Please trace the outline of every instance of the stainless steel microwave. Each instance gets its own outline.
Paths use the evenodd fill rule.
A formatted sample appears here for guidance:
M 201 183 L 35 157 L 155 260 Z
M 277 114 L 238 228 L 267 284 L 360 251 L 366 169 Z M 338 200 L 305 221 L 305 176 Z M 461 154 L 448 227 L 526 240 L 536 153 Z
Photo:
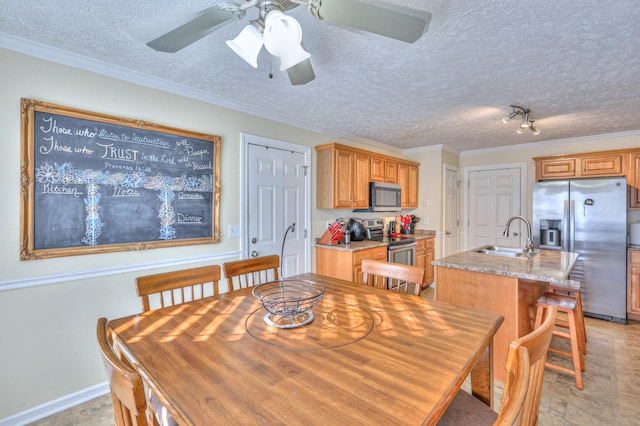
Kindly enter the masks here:
M 370 182 L 369 193 L 369 207 L 366 209 L 355 209 L 354 212 L 399 212 L 401 209 L 401 185 L 392 183 L 374 182 Z

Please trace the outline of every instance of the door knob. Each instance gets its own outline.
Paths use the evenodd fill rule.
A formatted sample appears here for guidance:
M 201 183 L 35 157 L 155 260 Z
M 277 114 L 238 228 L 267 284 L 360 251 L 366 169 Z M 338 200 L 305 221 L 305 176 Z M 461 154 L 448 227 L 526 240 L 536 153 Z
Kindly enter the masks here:
M 452 234 L 451 231 L 446 231 L 445 234 L 447 235 L 451 235 Z
M 518 236 L 519 235 L 518 232 L 513 232 L 513 236 Z
M 254 258 L 258 256 L 258 252 L 254 250 L 253 250 L 250 255 L 252 256 L 250 257 L 254 257 Z

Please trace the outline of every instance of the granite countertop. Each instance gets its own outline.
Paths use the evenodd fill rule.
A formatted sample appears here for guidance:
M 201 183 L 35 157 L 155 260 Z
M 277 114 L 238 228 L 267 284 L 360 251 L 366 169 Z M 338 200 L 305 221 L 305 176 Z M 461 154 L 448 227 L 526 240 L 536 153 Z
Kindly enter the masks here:
M 385 247 L 389 244 L 381 242 L 365 240 L 363 241 L 352 241 L 351 243 L 347 244 L 330 245 L 318 244 L 316 240 L 313 245 L 315 247 L 320 247 L 340 251 L 356 251 L 379 247 Z M 413 234 L 401 234 L 404 236 L 418 240 L 423 239 L 435 238 L 436 232 L 435 230 L 415 230 Z
M 552 250 L 541 250 L 541 252 L 529 259 L 504 257 L 466 251 L 432 261 L 432 265 L 505 276 L 511 276 L 528 280 L 543 281 L 561 281 L 567 278 L 578 257 L 577 253 Z
M 627 246 L 628 250 L 633 251 L 640 251 L 640 246 L 636 245 L 634 245 L 628 244 Z

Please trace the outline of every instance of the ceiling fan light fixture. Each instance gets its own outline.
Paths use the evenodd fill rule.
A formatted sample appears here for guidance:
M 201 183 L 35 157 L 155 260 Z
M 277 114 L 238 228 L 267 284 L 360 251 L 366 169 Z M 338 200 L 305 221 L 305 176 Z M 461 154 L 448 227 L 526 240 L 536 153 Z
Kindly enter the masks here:
M 263 45 L 263 37 L 259 30 L 250 24 L 245 26 L 238 36 L 235 39 L 226 41 L 226 44 L 239 56 L 253 67 L 257 69 L 257 58 Z
M 281 62 L 280 70 L 284 71 L 310 58 L 311 55 L 303 49 L 301 45 L 302 37 L 302 32 L 299 22 L 290 16 L 286 15 L 280 10 L 275 9 L 268 12 L 265 18 L 265 27 L 263 35 L 263 39 L 264 45 L 268 52 L 275 56 L 280 58 Z

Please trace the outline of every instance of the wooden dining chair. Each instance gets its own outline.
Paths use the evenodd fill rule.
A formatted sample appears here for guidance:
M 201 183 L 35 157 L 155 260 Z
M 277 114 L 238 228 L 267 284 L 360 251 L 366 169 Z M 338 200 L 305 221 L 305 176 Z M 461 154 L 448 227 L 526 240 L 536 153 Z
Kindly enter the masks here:
M 547 350 L 551 341 L 554 325 L 557 315 L 557 308 L 552 306 L 547 309 L 544 320 L 541 325 L 530 333 L 512 342 L 509 347 L 506 366 L 507 377 L 498 414 L 481 401 L 463 390 L 460 390 L 439 421 L 438 425 L 444 426 L 463 425 L 481 425 L 508 426 L 512 425 L 533 426 L 537 424 Z
M 154 302 L 154 309 L 170 306 L 219 294 L 218 284 L 221 277 L 221 269 L 219 265 L 206 266 L 138 277 L 135 282 L 136 293 L 141 299 L 143 312 L 151 310 L 151 299 L 157 299 L 159 306 Z
M 415 295 L 420 295 L 420 289 L 424 274 L 424 269 L 414 266 L 375 260 L 369 259 L 363 259 L 361 266 L 364 277 L 364 283 L 368 286 L 386 289 L 403 293 L 411 293 Z
M 235 261 L 224 263 L 222 267 L 223 271 L 228 283 L 228 291 L 251 287 L 260 284 L 280 279 L 278 271 L 280 260 L 278 255 L 265 256 Z

